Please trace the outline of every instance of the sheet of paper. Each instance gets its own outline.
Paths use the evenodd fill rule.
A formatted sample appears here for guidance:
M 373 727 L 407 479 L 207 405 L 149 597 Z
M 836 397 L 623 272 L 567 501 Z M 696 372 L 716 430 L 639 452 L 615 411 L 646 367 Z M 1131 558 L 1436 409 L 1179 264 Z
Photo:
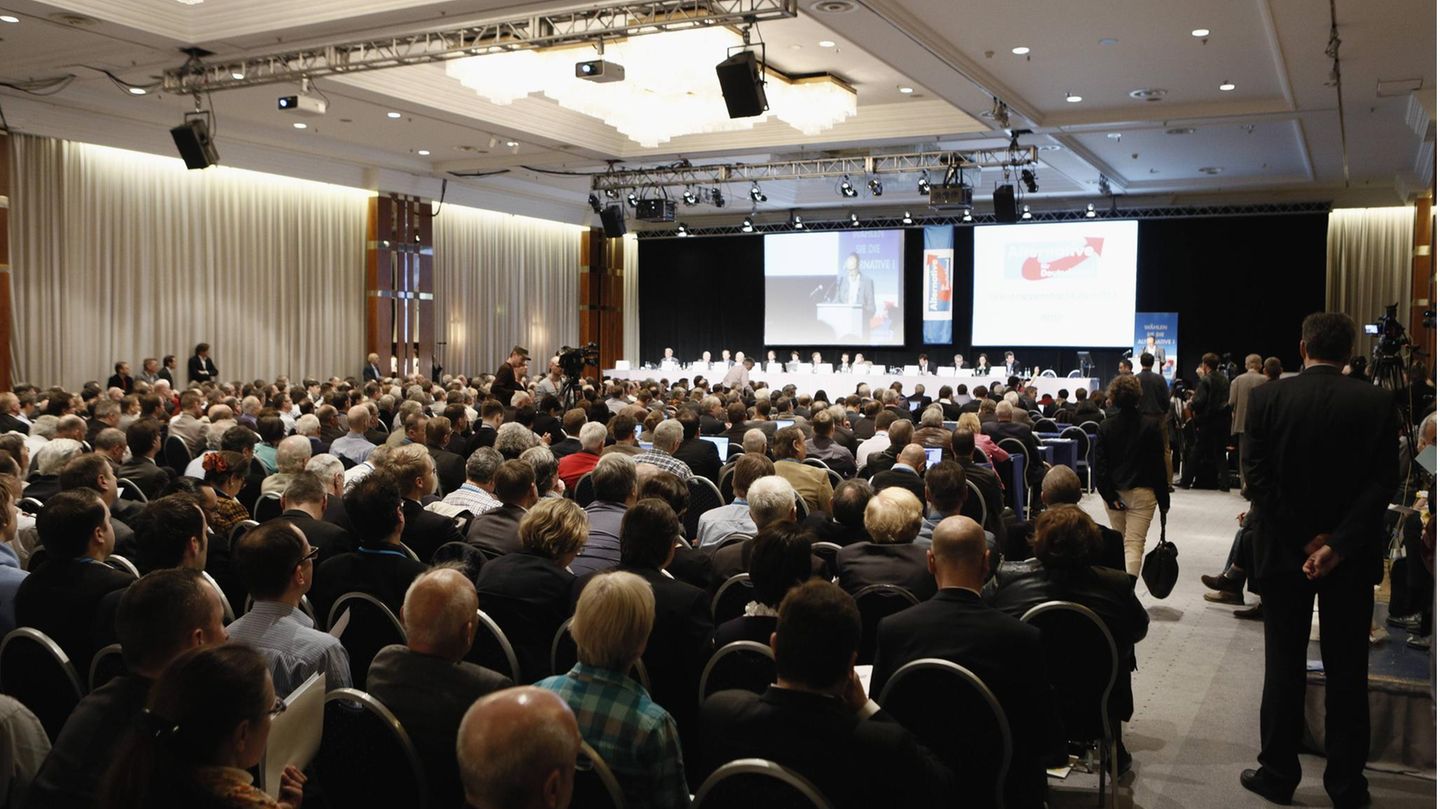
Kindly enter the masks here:
M 334 637 L 338 638 L 342 637 L 343 633 L 348 626 L 350 618 L 351 611 L 347 608 L 329 629 L 328 633 Z
M 325 676 L 322 670 L 314 674 L 285 698 L 286 710 L 273 717 L 266 750 L 260 765 L 261 789 L 278 800 L 283 770 L 286 766 L 292 764 L 303 770 L 315 756 L 320 746 L 324 721 Z
M 870 692 L 870 683 L 873 671 L 873 666 L 869 665 L 856 665 L 854 668 L 867 694 Z

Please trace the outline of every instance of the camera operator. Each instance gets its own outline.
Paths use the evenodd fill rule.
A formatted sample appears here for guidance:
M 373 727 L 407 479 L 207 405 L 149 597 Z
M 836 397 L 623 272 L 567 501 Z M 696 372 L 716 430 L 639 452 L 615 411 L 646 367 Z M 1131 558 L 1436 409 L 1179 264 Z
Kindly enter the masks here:
M 536 386 L 536 393 L 538 399 L 549 395 L 559 399 L 565 387 L 565 377 L 562 371 L 559 355 L 549 359 L 547 375 L 540 379 Z

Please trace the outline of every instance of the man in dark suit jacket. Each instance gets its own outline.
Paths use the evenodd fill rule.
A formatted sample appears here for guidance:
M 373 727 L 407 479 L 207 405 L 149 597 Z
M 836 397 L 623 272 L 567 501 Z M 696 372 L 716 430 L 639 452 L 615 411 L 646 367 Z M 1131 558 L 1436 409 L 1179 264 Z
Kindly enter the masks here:
M 569 455 L 580 452 L 583 448 L 579 438 L 580 431 L 588 421 L 588 415 L 583 408 L 572 408 L 563 415 L 558 427 L 560 434 L 559 438 L 552 438 L 550 449 L 557 462 Z M 544 432 L 536 426 L 536 433 Z M 535 424 L 539 424 L 539 415 Z
M 392 613 L 399 614 L 406 590 L 417 576 L 427 569 L 425 565 L 410 558 L 400 546 L 401 537 L 407 526 L 402 514 L 400 490 L 389 475 L 373 473 L 358 482 L 345 494 L 344 501 L 354 531 L 360 542 L 355 551 L 338 554 L 316 567 L 315 580 L 309 595 L 318 616 L 328 616 L 334 603 L 340 596 L 350 592 L 366 593 L 380 600 Z
M 493 495 L 501 501 L 502 505 L 474 518 L 466 535 L 466 541 L 479 547 L 490 555 L 500 555 L 520 551 L 519 524 L 526 511 L 538 501 L 533 467 L 527 462 L 516 459 L 503 462 L 495 472 Z
M 1205 353 L 1197 370 L 1198 380 L 1190 405 L 1196 431 L 1196 438 L 1185 458 L 1181 486 L 1188 489 L 1194 485 L 1202 463 L 1212 467 L 1216 475 L 1216 488 L 1221 491 L 1229 491 L 1229 472 L 1226 457 L 1226 445 L 1230 436 L 1229 382 L 1219 370 L 1220 357 L 1213 353 Z
M 524 374 L 527 366 L 529 357 L 527 349 L 517 345 L 513 347 L 507 359 L 497 370 L 490 387 L 490 394 L 499 401 L 502 406 L 509 407 L 514 395 L 522 390 L 517 378 Z
M 162 447 L 160 424 L 152 419 L 141 419 L 130 424 L 126 431 L 126 441 L 131 454 L 131 460 L 120 466 L 116 472 L 117 478 L 129 479 L 137 485 L 149 500 L 157 498 L 171 479 L 170 473 L 158 466 L 154 459 Z
M 890 487 L 900 487 L 911 491 L 921 503 L 925 503 L 925 488 L 923 476 L 926 461 L 924 449 L 917 444 L 909 444 L 902 449 L 894 464 L 888 469 L 875 474 L 870 482 L 877 492 Z
M 1038 458 L 1041 445 L 1030 427 L 1014 421 L 1015 413 L 1015 406 L 1005 401 L 997 403 L 995 414 L 995 421 L 982 424 L 982 432 L 997 442 L 1005 438 L 1015 438 L 1019 440 L 1032 450 L 1034 455 Z
M 442 495 L 457 490 L 465 481 L 465 457 L 444 448 L 450 443 L 452 428 L 450 420 L 442 415 L 429 419 L 426 423 L 426 435 L 427 449 L 435 465 Z
M 375 353 L 370 353 L 367 357 L 367 361 L 362 373 L 363 381 L 379 381 L 382 377 L 381 371 L 379 365 L 379 356 Z
M 1264 595 L 1265 673 L 1261 710 L 1261 768 L 1242 773 L 1242 785 L 1273 801 L 1288 802 L 1301 776 L 1298 754 L 1304 711 L 1307 647 L 1314 601 L 1319 597 L 1321 646 L 1327 686 L 1325 787 L 1336 807 L 1357 807 L 1370 801 L 1363 769 L 1369 753 L 1368 641 L 1375 586 L 1380 581 L 1387 535 L 1383 516 L 1398 478 L 1396 413 L 1389 392 L 1339 373 L 1355 345 L 1355 323 L 1341 313 L 1317 313 L 1304 319 L 1300 348 L 1305 367 L 1298 376 L 1257 386 L 1250 395 L 1244 436 L 1246 476 L 1257 534 L 1253 575 Z
M 114 367 L 115 373 L 108 379 L 106 384 L 107 390 L 111 388 L 119 388 L 127 395 L 133 392 L 134 388 L 134 380 L 130 372 L 130 367 L 128 362 L 121 361 L 116 363 Z
M 407 592 L 400 615 L 406 630 L 406 644 L 386 646 L 373 658 L 365 689 L 394 713 L 413 742 L 426 773 L 429 795 L 436 806 L 458 806 L 464 803 L 455 750 L 456 737 L 463 714 L 479 697 L 513 685 L 509 672 L 499 673 L 465 661 L 476 634 L 478 602 L 473 584 L 457 569 L 438 569 L 420 575 Z
M 832 513 L 828 515 L 820 510 L 808 515 L 802 523 L 804 528 L 814 533 L 815 541 L 828 542 L 843 546 L 870 541 L 871 537 L 864 527 L 864 511 L 875 491 L 867 481 L 857 478 L 844 481 L 835 488 L 831 503 Z
M 921 412 L 933 402 L 932 398 L 926 395 L 925 386 L 922 384 L 917 384 L 914 389 L 913 393 L 905 398 L 905 401 L 919 404 L 912 412 Z
M 282 494 L 281 500 L 282 512 L 277 519 L 286 519 L 302 531 L 312 548 L 320 549 L 315 564 L 317 568 L 334 557 L 355 551 L 357 542 L 349 529 L 324 520 L 328 499 L 324 486 L 315 474 L 307 472 L 294 475 Z M 355 525 L 353 517 L 347 512 L 346 525 Z M 343 509 L 345 500 L 336 498 Z
M 949 773 L 933 754 L 882 710 L 867 700 L 853 669 L 861 634 L 860 617 L 852 599 L 835 585 L 821 580 L 812 580 L 791 590 L 782 603 L 778 622 L 771 644 L 776 656 L 777 682 L 762 694 L 733 690 L 711 695 L 700 708 L 699 776 L 704 777 L 732 759 L 756 757 L 772 760 L 799 773 L 817 787 L 839 809 L 869 809 L 880 806 L 937 807 L 951 802 Z
M 196 346 L 194 355 L 189 359 L 187 371 L 188 381 L 193 384 L 216 381 L 218 377 L 218 370 L 214 362 L 209 356 L 209 343 L 201 343 Z
M 878 627 L 875 663 L 870 683 L 871 697 L 878 697 L 899 667 L 921 658 L 939 658 L 956 663 L 976 674 L 995 694 L 1010 724 L 1013 756 L 1006 783 L 1006 807 L 1038 809 L 1044 805 L 1046 768 L 1065 761 L 1065 741 L 1053 692 L 1045 675 L 1045 660 L 1038 629 L 984 605 L 980 593 L 989 574 L 989 557 L 982 528 L 966 516 L 947 517 L 935 529 L 927 561 L 939 587 L 937 594 L 929 600 L 881 620 Z
M 838 583 L 849 593 L 854 594 L 872 584 L 893 584 L 908 590 L 922 602 L 935 593 L 935 583 L 927 567 L 925 548 L 913 543 L 922 524 L 923 502 L 914 502 L 909 492 L 898 488 L 876 492 L 865 508 L 865 526 L 873 541 L 845 546 L 837 555 Z
M 699 417 L 690 410 L 683 410 L 677 417 L 682 427 L 682 442 L 672 454 L 676 458 L 687 463 L 694 474 L 705 478 L 718 485 L 721 462 L 718 449 L 714 444 L 699 437 Z

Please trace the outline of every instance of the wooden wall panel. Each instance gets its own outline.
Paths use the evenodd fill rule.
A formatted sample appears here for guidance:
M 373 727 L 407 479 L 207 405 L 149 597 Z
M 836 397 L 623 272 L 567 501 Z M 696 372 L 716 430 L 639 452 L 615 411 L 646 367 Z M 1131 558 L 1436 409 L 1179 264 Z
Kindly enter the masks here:
M 371 201 L 367 251 L 367 316 L 366 351 L 380 354 L 382 367 L 394 367 L 402 374 L 420 373 L 429 377 L 437 355 L 434 333 L 433 220 L 430 200 L 383 192 Z

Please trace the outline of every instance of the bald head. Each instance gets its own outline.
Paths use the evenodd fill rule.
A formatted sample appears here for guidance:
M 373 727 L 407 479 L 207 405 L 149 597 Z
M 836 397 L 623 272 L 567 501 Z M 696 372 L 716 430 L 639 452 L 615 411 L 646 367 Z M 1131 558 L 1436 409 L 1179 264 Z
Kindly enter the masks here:
M 461 721 L 457 739 L 457 756 L 467 804 L 478 809 L 562 809 L 569 805 L 580 741 L 576 719 L 567 704 L 552 692 L 530 686 L 506 689 L 486 696 L 472 705 Z
M 925 459 L 925 455 L 924 448 L 917 444 L 909 444 L 897 455 L 897 462 L 905 464 L 919 471 L 923 470 Z
M 350 432 L 362 434 L 368 429 L 371 418 L 371 412 L 367 405 L 356 405 L 347 412 L 347 424 Z
M 283 439 L 277 446 L 276 457 L 276 465 L 279 473 L 294 474 L 304 471 L 306 463 L 311 459 L 312 447 L 308 437 L 301 435 L 293 435 Z
M 940 587 L 962 587 L 979 590 L 988 575 L 988 559 L 987 546 L 983 528 L 971 518 L 964 516 L 952 516 L 944 519 L 935 527 L 932 536 L 932 543 L 928 553 L 931 571 Z
M 758 428 L 752 428 L 747 430 L 742 439 L 742 448 L 747 453 L 754 453 L 765 454 L 768 448 L 768 440 L 764 432 Z
M 407 589 L 400 616 L 407 635 L 407 644 L 413 651 L 457 662 L 465 657 L 472 644 L 477 624 L 478 601 L 473 583 L 459 570 L 452 568 L 436 568 L 418 576 Z
M 1057 464 L 1046 473 L 1042 481 L 1041 498 L 1044 505 L 1078 504 L 1082 495 L 1080 480 L 1076 472 L 1068 466 L 1061 464 Z

